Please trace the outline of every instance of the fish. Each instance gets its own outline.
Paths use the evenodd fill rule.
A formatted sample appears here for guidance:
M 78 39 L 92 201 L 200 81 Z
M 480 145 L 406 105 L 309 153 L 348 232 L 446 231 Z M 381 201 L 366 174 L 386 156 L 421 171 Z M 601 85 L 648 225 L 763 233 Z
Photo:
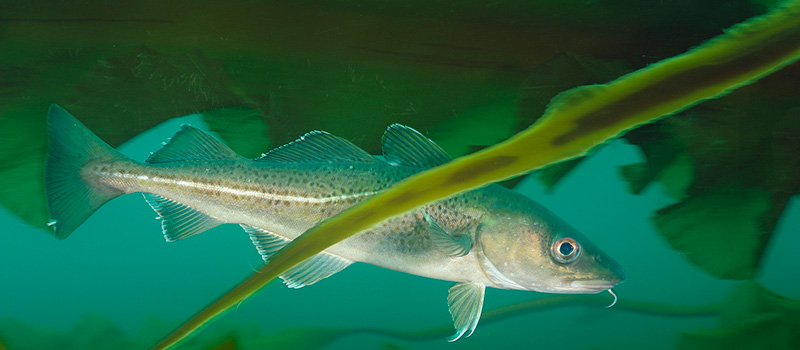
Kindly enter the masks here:
M 45 163 L 45 188 L 51 227 L 56 238 L 65 239 L 106 202 L 123 194 L 139 192 L 161 219 L 162 233 L 168 242 L 187 238 L 223 224 L 238 224 L 244 229 L 266 263 L 270 256 L 319 222 L 341 212 L 408 177 L 452 160 L 438 145 L 410 127 L 398 124 L 389 125 L 382 138 L 382 155 L 373 156 L 347 140 L 322 131 L 312 131 L 253 160 L 241 156 L 209 134 L 187 123 L 142 163 L 126 157 L 100 139 L 61 106 L 51 105 L 47 117 L 48 153 Z M 434 202 L 388 219 L 330 247 L 279 275 L 290 289 L 311 285 L 340 271 L 356 261 L 419 276 L 455 282 L 447 297 L 456 332 L 449 341 L 472 335 L 480 318 L 486 287 L 566 294 L 583 294 L 609 291 L 627 278 L 621 266 L 570 225 L 528 197 L 498 185 L 492 184 Z

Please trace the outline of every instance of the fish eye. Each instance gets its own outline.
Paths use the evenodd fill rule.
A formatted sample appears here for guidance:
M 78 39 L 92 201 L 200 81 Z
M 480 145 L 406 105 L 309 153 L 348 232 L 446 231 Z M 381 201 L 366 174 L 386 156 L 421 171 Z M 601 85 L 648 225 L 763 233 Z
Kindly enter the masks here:
M 571 263 L 577 259 L 581 252 L 581 248 L 579 244 L 572 238 L 566 237 L 567 238 L 562 238 L 555 241 L 552 246 L 551 249 L 552 254 L 557 261 L 561 263 Z

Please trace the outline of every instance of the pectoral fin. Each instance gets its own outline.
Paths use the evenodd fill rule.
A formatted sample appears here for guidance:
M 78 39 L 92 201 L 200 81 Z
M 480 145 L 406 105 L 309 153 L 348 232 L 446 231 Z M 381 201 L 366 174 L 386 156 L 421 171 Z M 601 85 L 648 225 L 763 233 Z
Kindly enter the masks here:
M 468 254 L 472 246 L 472 237 L 468 234 L 464 234 L 457 238 L 443 230 L 424 210 L 423 212 L 425 219 L 429 226 L 428 231 L 430 238 L 440 251 L 452 257 L 461 257 Z
M 485 285 L 467 282 L 462 282 L 456 284 L 449 289 L 448 301 L 449 309 L 454 322 L 456 333 L 448 339 L 449 343 L 457 340 L 468 331 L 467 337 L 471 336 L 477 325 L 481 314 L 485 291 Z

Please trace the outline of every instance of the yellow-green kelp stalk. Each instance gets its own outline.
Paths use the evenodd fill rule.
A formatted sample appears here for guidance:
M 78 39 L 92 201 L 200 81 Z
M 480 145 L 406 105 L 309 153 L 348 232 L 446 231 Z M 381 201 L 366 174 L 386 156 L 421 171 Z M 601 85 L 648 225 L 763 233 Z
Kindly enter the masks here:
M 167 348 L 177 343 L 216 316 L 245 299 L 292 266 L 338 242 L 381 221 L 439 199 L 585 154 L 593 147 L 621 135 L 625 131 L 685 109 L 704 100 L 721 96 L 736 88 L 753 82 L 797 60 L 800 56 L 800 0 L 793 0 L 769 13 L 737 25 L 721 35 L 684 54 L 662 61 L 603 85 L 584 86 L 563 93 L 554 100 L 537 123 L 502 143 L 414 176 L 371 198 L 315 226 L 272 256 L 271 261 L 242 283 L 202 311 L 156 345 L 157 349 Z

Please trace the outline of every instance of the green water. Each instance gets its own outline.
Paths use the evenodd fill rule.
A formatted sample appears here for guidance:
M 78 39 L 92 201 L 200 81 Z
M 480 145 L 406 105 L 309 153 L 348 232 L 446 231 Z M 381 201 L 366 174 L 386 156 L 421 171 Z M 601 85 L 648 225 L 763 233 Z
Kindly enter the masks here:
M 156 215 L 137 193 L 115 199 L 92 216 L 82 227 L 67 239 L 59 242 L 41 230 L 32 229 L 5 213 L 0 218 L 5 231 L 0 249 L 0 318 L 8 317 L 31 325 L 70 332 L 90 314 L 106 319 L 140 344 L 151 343 L 251 273 L 261 260 L 246 234 L 237 225 L 226 225 L 188 239 L 171 243 L 164 242 Z M 610 144 L 561 183 L 553 193 L 546 193 L 536 181 L 524 180 L 516 189 L 547 206 L 580 230 L 623 265 L 629 278 L 615 290 L 622 301 L 626 298 L 683 305 L 699 305 L 723 301 L 736 282 L 719 281 L 699 271 L 661 241 L 647 219 L 651 211 L 671 202 L 656 185 L 641 196 L 629 195 L 615 167 L 638 160 L 635 148 L 620 141 Z M 451 283 L 418 277 L 356 263 L 340 273 L 313 286 L 291 291 L 277 281 L 208 327 L 206 333 L 237 327 L 262 335 L 293 328 L 315 328 L 417 330 L 446 324 L 450 321 L 445 298 Z M 376 335 L 355 334 L 327 344 L 324 348 L 382 348 L 387 342 L 403 348 L 533 348 L 670 349 L 679 332 L 690 332 L 716 325 L 713 317 L 669 318 L 595 307 L 568 307 L 524 314 L 494 323 L 480 324 L 472 336 L 449 345 L 444 338 L 425 341 L 404 341 Z M 769 290 L 794 298 L 800 297 L 800 288 L 795 280 L 786 278 L 800 267 L 800 262 L 790 251 L 800 243 L 794 233 L 800 225 L 800 206 L 794 200 L 768 252 L 760 280 Z M 135 139 L 121 147 L 126 155 L 142 160 L 186 120 L 175 120 Z M 488 289 L 484 311 L 541 297 L 539 293 Z M 12 334 L 7 334 L 8 344 L 21 341 Z M 201 124 L 197 118 L 188 118 L 190 123 Z
M 553 95 L 578 85 L 603 82 L 687 50 L 736 23 L 762 12 L 774 1 L 514 1 L 500 2 L 300 1 L 298 7 L 277 1 L 142 1 L 130 8 L 105 2 L 68 5 L 44 0 L 0 3 L 0 177 L 1 195 L 35 185 L 44 155 L 44 117 L 50 103 L 62 104 L 112 144 L 148 130 L 120 146 L 122 153 L 142 161 L 185 122 L 219 131 L 237 151 L 258 154 L 263 144 L 279 145 L 315 128 L 343 136 L 376 153 L 382 131 L 392 122 L 409 124 L 439 142 L 455 156 L 496 143 L 535 121 Z M 582 162 L 550 192 L 531 175 L 514 187 L 558 214 L 623 266 L 628 280 L 614 289 L 620 306 L 562 306 L 480 323 L 472 336 L 447 344 L 451 321 L 446 299 L 451 284 L 357 263 L 313 286 L 292 291 L 277 281 L 206 327 L 185 349 L 208 349 L 235 338 L 239 349 L 282 348 L 372 349 L 671 349 L 686 342 L 686 334 L 718 327 L 724 318 L 717 314 L 677 318 L 623 308 L 627 300 L 677 306 L 702 306 L 723 304 L 743 282 L 720 280 L 695 267 L 657 233 L 649 217 L 676 201 L 657 181 L 639 195 L 631 194 L 618 167 L 643 161 L 641 149 L 620 138 Z M 9 196 L 16 204 L 0 210 L 0 343 L 8 349 L 138 349 L 150 346 L 252 273 L 263 261 L 239 225 L 224 225 L 185 240 L 165 243 L 157 216 L 137 193 L 109 201 L 65 241 L 18 219 L 21 203 L 43 201 L 31 196 Z M 743 94 L 705 103 L 678 117 L 682 121 L 711 120 L 709 129 L 687 128 L 715 152 L 734 161 L 748 157 L 795 160 L 797 153 L 774 153 L 760 141 L 721 142 L 747 140 L 754 128 L 763 133 L 786 131 L 785 144 L 795 145 L 796 87 L 797 63 L 751 87 Z M 779 312 L 740 319 L 738 332 L 716 333 L 726 348 L 792 348 L 784 331 L 798 325 L 796 299 L 800 299 L 800 256 L 800 202 L 795 195 L 788 203 L 767 246 L 755 280 L 768 290 L 796 301 Z M 540 293 L 487 289 L 484 312 L 545 297 Z M 210 118 L 210 127 L 197 115 L 170 119 L 193 111 L 245 106 L 242 118 Z M 447 330 L 422 337 L 400 338 L 374 331 L 415 332 L 438 327 Z M 743 300 L 717 309 L 726 314 L 751 306 Z M 698 242 L 714 254 L 719 241 Z M 762 328 L 746 328 L 787 312 Z M 768 181 L 779 169 L 763 170 Z M 4 172 L 22 163 L 23 172 Z M 730 129 L 718 126 L 734 116 Z M 754 343 L 737 343 L 739 337 L 754 339 Z M 783 169 L 786 179 L 797 174 Z

